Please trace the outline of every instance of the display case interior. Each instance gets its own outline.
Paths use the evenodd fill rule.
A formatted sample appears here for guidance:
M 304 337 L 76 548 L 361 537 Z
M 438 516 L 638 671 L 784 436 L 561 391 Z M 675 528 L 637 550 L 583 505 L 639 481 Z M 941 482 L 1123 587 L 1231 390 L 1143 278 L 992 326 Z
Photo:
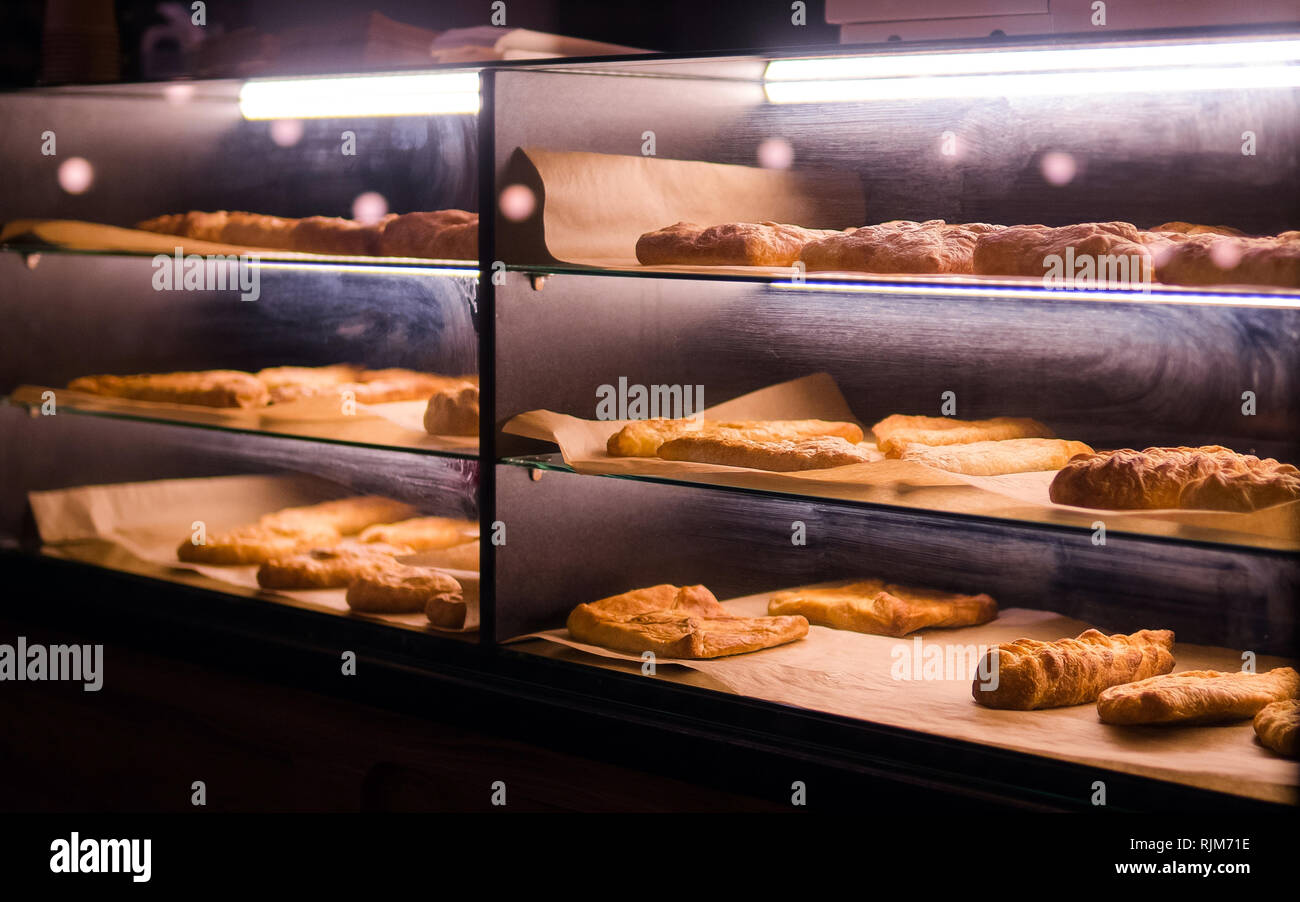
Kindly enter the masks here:
M 1151 691 L 1202 678 L 1268 684 L 1278 701 L 1294 693 L 1300 449 L 1300 269 L 1300 142 L 1296 36 L 1274 35 L 998 42 L 846 50 L 827 59 L 725 58 L 555 66 L 493 72 L 484 79 L 495 180 L 482 205 L 493 204 L 491 305 L 494 495 L 485 519 L 504 522 L 510 539 L 494 549 L 495 637 L 515 650 L 626 674 L 601 683 L 614 697 L 642 676 L 950 740 L 1096 769 L 1261 801 L 1295 803 L 1296 765 L 1257 738 L 1248 716 L 1126 722 L 1127 683 L 1175 675 Z M 1112 485 L 1069 494 L 1066 484 L 1092 462 L 1126 461 L 1143 493 L 1161 461 L 1185 455 L 1251 471 L 1241 504 L 1190 493 L 1119 501 Z M 1128 676 L 1066 698 L 1048 678 L 1032 701 L 995 696 L 973 663 L 1044 654 L 1089 659 L 1093 644 L 1108 661 L 1141 660 Z M 1051 278 L 1051 250 L 1072 260 L 1131 252 L 1136 269 L 1100 278 Z M 926 646 L 938 653 L 939 672 L 925 672 Z M 1052 462 L 1026 459 L 1051 444 Z

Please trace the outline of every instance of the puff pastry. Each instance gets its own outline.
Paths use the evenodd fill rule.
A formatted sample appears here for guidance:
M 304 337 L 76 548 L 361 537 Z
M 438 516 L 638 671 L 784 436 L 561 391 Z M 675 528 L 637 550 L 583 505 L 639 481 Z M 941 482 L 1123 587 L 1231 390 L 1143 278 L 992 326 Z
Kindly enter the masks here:
M 271 589 L 312 589 L 343 588 L 362 576 L 396 565 L 396 556 L 411 553 L 411 549 L 377 545 L 364 548 L 317 548 L 304 553 L 269 560 L 263 563 L 256 574 L 260 587 Z
M 817 230 L 772 222 L 748 223 L 728 223 L 709 227 L 687 222 L 679 222 L 667 227 L 641 235 L 636 244 L 637 260 L 644 265 L 664 265 L 677 264 L 711 266 L 740 265 L 790 266 L 799 258 L 800 250 L 809 242 L 838 232 L 826 230 Z
M 180 561 L 218 565 L 241 565 L 260 564 L 272 559 L 288 556 L 314 548 L 330 546 L 338 542 L 340 537 L 337 531 L 326 526 L 314 526 L 305 524 L 301 526 L 252 524 L 225 532 L 207 536 L 204 544 L 195 544 L 189 539 L 182 542 L 176 551 Z
M 1300 751 L 1300 744 L 1297 739 L 1300 729 L 1300 700 L 1289 699 L 1268 704 L 1257 713 L 1253 720 L 1253 727 L 1260 742 L 1269 749 L 1284 755 L 1295 757 Z
M 701 585 L 681 587 L 665 584 L 632 591 L 577 606 L 567 620 L 567 629 L 577 640 L 636 655 L 650 652 L 661 658 L 704 659 L 750 652 L 783 644 L 803 638 L 807 634 L 808 622 L 803 616 L 736 617 L 723 607 L 708 589 Z
M 441 598 L 453 601 L 463 598 L 462 585 L 451 575 L 432 568 L 394 564 L 359 576 L 348 585 L 345 600 L 351 609 L 358 612 L 396 614 L 425 612 L 430 603 Z
M 1029 438 L 979 442 L 934 447 L 918 444 L 907 444 L 900 459 L 914 461 L 950 472 L 984 476 L 1059 469 L 1077 454 L 1094 452 L 1092 448 L 1081 442 L 1058 439 Z
M 1187 235 L 1206 234 L 1212 234 L 1245 237 L 1245 233 L 1231 227 L 1219 225 L 1215 226 L 1197 224 L 1181 221 L 1171 221 L 1156 226 L 1150 231 L 1161 232 L 1170 232 Z
M 421 565 L 445 569 L 472 571 L 480 571 L 480 548 L 479 539 L 458 544 L 445 548 L 422 551 L 420 557 Z
M 1167 630 L 1142 630 L 1129 635 L 1106 635 L 1091 628 L 1077 637 L 1048 642 L 1026 639 L 1001 644 L 988 651 L 973 681 L 972 694 L 976 702 L 990 708 L 1026 710 L 1093 703 L 1106 688 L 1170 672 L 1175 664 L 1173 653 L 1174 633 Z
M 1055 477 L 1048 491 L 1052 502 L 1082 507 L 1108 509 L 1203 509 L 1245 512 L 1300 498 L 1300 470 L 1289 464 L 1237 453 L 1222 446 L 1152 448 L 1140 452 L 1131 449 L 1085 454 L 1071 460 Z
M 1001 226 L 979 223 L 951 224 L 940 219 L 922 222 L 892 221 L 827 236 L 806 244 L 799 255 L 808 271 L 858 271 L 876 273 L 927 274 L 970 274 L 973 270 L 973 252 L 979 236 L 1002 230 Z
M 909 445 L 942 446 L 1026 438 L 1054 438 L 1054 432 L 1035 419 L 1002 417 L 971 421 L 945 417 L 914 416 L 895 414 L 882 419 L 872 427 L 880 451 L 890 458 L 899 458 Z
M 801 614 L 811 623 L 844 630 L 898 637 L 925 628 L 971 626 L 989 622 L 997 616 L 997 603 L 988 594 L 966 595 L 935 590 L 911 588 L 874 579 L 848 582 L 836 585 L 774 593 L 769 600 L 768 613 L 772 615 Z
M 266 386 L 251 373 L 225 370 L 202 371 L 118 376 L 114 375 L 93 375 L 74 379 L 67 386 L 71 390 L 118 398 L 224 408 L 252 408 L 264 406 L 270 401 Z
M 377 543 L 407 547 L 420 551 L 446 549 L 478 538 L 479 528 L 477 521 L 463 519 L 439 517 L 422 517 L 370 526 L 361 531 L 359 538 L 362 543 Z
M 361 532 L 370 526 L 408 519 L 416 513 L 414 506 L 383 496 L 355 496 L 306 506 L 287 508 L 265 515 L 259 519 L 258 525 L 268 527 L 308 529 L 321 528 L 335 531 L 341 535 L 351 535 Z M 406 543 L 394 542 L 388 544 L 401 545 Z
M 853 444 L 837 436 L 790 441 L 757 441 L 746 438 L 699 436 L 686 436 L 665 442 L 659 449 L 658 456 L 663 460 L 686 461 L 780 472 L 824 469 L 883 459 L 882 455 L 872 449 Z
M 1300 675 L 1292 667 L 1282 667 L 1264 673 L 1191 671 L 1154 677 L 1123 685 L 1114 686 L 1102 692 L 1097 702 L 1098 716 L 1104 723 L 1116 724 L 1213 723 L 1251 718 L 1269 703 L 1295 697 L 1300 691 Z
M 1019 225 L 983 234 L 976 243 L 973 254 L 973 270 L 976 274 L 1014 276 L 1043 277 L 1049 272 L 1047 258 L 1054 255 L 1064 260 L 1068 248 L 1072 248 L 1076 259 L 1085 257 L 1122 256 L 1141 261 L 1150 260 L 1151 254 L 1141 240 L 1140 231 L 1129 222 L 1105 222 L 1053 227 L 1038 225 Z M 1141 262 L 1136 273 L 1141 275 Z
M 863 441 L 862 429 L 854 423 L 817 420 L 719 421 L 688 418 L 677 419 L 660 418 L 630 422 L 612 435 L 607 443 L 607 453 L 612 456 L 655 457 L 663 443 L 689 434 L 719 438 L 742 438 L 758 441 L 796 441 L 827 436 L 838 436 L 853 444 Z

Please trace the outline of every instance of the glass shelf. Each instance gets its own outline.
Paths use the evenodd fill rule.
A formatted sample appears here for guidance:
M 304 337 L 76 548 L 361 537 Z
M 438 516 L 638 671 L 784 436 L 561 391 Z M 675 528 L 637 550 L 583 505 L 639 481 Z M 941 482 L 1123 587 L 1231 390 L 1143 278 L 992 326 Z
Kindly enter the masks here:
M 694 478 L 627 474 L 606 474 L 578 471 L 566 463 L 560 453 L 507 456 L 500 463 L 542 471 L 552 471 L 664 485 L 677 485 L 756 496 L 814 501 L 848 508 L 908 510 L 982 522 L 1013 521 L 1024 524 L 1093 533 L 1099 521 L 1105 523 L 1106 535 L 1131 535 L 1183 544 L 1228 545 L 1257 550 L 1294 553 L 1300 550 L 1300 531 L 1296 528 L 1294 511 L 1288 518 L 1290 530 L 1278 526 L 1262 531 L 1212 525 L 1215 519 L 1225 517 L 1258 517 L 1210 512 L 1165 512 L 1152 516 L 1142 516 L 1140 512 L 1088 511 L 1049 504 L 1029 505 L 968 486 L 881 486 L 871 492 L 870 500 L 843 497 L 830 492 L 817 494 L 818 487 L 800 483 L 801 491 L 778 491 L 728 483 L 728 475 L 711 472 Z M 740 484 L 748 480 L 750 470 L 737 469 L 733 479 Z

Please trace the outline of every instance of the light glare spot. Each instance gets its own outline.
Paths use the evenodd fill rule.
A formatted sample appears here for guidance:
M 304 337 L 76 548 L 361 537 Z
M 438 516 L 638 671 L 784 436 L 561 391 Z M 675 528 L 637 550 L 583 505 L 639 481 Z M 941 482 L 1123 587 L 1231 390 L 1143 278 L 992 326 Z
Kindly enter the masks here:
M 1077 170 L 1075 159 L 1068 153 L 1052 151 L 1042 157 L 1040 165 L 1044 179 L 1049 183 L 1056 186 L 1063 186 L 1070 183 L 1075 177 Z
M 386 199 L 380 194 L 376 192 L 364 192 L 355 198 L 352 205 L 352 218 L 367 225 L 380 221 L 388 213 L 388 205 Z
M 297 119 L 278 119 L 272 121 L 270 125 L 270 135 L 275 144 L 282 147 L 290 147 L 298 143 L 303 136 L 304 128 L 302 121 Z
M 529 218 L 533 213 L 536 207 L 536 199 L 532 190 L 523 184 L 512 184 L 504 189 L 500 195 L 499 206 L 503 215 L 508 220 L 518 222 Z
M 93 182 L 94 178 L 93 168 L 88 161 L 80 157 L 72 157 L 60 164 L 58 171 L 58 181 L 62 189 L 69 194 L 79 195 L 88 190 Z
M 790 142 L 782 138 L 769 138 L 762 141 L 758 147 L 757 158 L 760 166 L 764 168 L 784 170 L 790 168 L 794 159 L 794 149 Z

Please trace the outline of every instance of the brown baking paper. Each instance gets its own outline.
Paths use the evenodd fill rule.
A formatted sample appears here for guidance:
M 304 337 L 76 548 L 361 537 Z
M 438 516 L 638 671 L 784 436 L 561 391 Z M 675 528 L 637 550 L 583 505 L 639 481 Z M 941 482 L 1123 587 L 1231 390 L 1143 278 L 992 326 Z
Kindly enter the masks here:
M 478 629 L 478 572 L 447 569 L 463 586 L 467 607 L 466 624 L 461 630 L 442 630 L 431 625 L 422 613 L 397 615 L 354 614 L 345 602 L 346 589 L 292 590 L 264 590 L 256 581 L 257 566 L 226 566 L 180 562 L 175 549 L 192 534 L 194 520 L 202 520 L 210 534 L 251 523 L 263 515 L 287 507 L 309 505 L 338 495 L 328 484 L 305 477 L 269 476 L 259 475 L 153 481 L 89 486 L 53 491 L 31 492 L 28 496 L 43 544 L 58 555 L 100 563 L 105 553 L 94 544 L 105 542 L 144 564 L 166 571 L 186 570 L 272 598 L 289 598 L 305 606 L 414 628 L 451 632 L 470 632 Z M 398 557 L 401 562 L 416 565 L 435 564 L 437 551 Z M 342 547 L 358 544 L 354 538 L 344 538 Z
M 478 261 L 424 258 L 352 256 L 316 254 L 205 241 L 193 238 L 74 220 L 23 219 L 6 222 L 0 230 L 0 242 L 29 247 L 36 252 L 43 246 L 67 250 L 156 255 L 173 255 L 179 246 L 184 254 L 211 255 L 248 255 L 257 257 L 307 261 L 323 259 L 377 263 L 414 262 L 426 265 L 475 266 Z
M 916 676 L 907 665 L 917 657 L 916 636 L 923 648 L 929 645 L 986 647 L 1024 637 L 1047 641 L 1076 636 L 1090 625 L 1049 612 L 1014 608 L 1001 611 L 995 621 L 978 627 L 923 631 L 901 639 L 812 626 L 804 640 L 747 654 L 709 660 L 656 659 L 656 666 L 677 665 L 704 673 L 736 694 L 918 731 L 1260 799 L 1296 804 L 1300 765 L 1261 746 L 1255 738 L 1250 719 L 1225 725 L 1118 727 L 1099 722 L 1094 704 L 1032 711 L 994 710 L 976 704 L 971 696 L 974 666 L 949 678 L 899 679 L 898 675 Z M 1175 671 L 1205 669 L 1240 671 L 1242 659 L 1238 651 L 1177 643 Z M 528 635 L 590 655 L 643 665 L 642 658 L 575 641 L 564 628 Z M 723 602 L 735 615 L 766 616 L 769 592 Z M 1258 671 L 1296 663 L 1263 655 L 1256 660 Z
M 530 147 L 521 150 L 536 172 L 544 200 L 542 214 L 545 248 L 556 260 L 607 268 L 641 268 L 636 258 L 635 243 L 642 234 L 682 221 L 711 225 L 730 222 L 782 222 L 813 228 L 842 228 L 864 224 L 866 212 L 862 184 L 856 175 L 845 173 L 811 174 L 735 165 L 639 156 L 557 151 Z M 658 269 L 715 273 L 792 272 L 768 267 L 668 267 Z M 503 259 L 514 260 L 508 246 Z
M 429 435 L 423 428 L 423 417 L 428 405 L 428 400 L 388 402 L 372 404 L 356 403 L 354 414 L 344 415 L 337 397 L 319 397 L 256 408 L 222 408 L 109 397 L 71 390 L 24 385 L 16 389 L 8 398 L 15 403 L 37 408 L 43 403 L 46 392 L 53 392 L 56 403 L 75 410 L 129 417 L 187 422 L 242 430 L 325 439 L 335 441 L 473 455 L 478 453 L 478 436 Z
M 1092 528 L 1099 521 L 1114 529 L 1147 534 L 1291 550 L 1300 549 L 1300 502 L 1291 502 L 1251 513 L 1176 510 L 1144 511 L 1090 510 L 1051 503 L 1047 492 L 1055 471 L 977 477 L 947 472 L 914 461 L 888 460 L 819 470 L 784 473 L 655 458 L 610 457 L 606 452 L 607 439 L 630 421 L 592 421 L 541 409 L 517 415 L 503 426 L 505 432 L 557 444 L 566 463 L 579 473 L 642 476 L 766 491 Z M 775 385 L 705 409 L 703 417 L 710 420 L 817 419 L 858 422 L 830 374 L 818 373 Z

